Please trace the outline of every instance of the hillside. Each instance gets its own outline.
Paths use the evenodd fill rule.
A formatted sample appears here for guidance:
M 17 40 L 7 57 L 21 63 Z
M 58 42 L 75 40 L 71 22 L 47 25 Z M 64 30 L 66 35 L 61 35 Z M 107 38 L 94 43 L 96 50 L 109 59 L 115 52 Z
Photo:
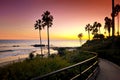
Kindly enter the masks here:
M 85 50 L 97 52 L 99 57 L 107 59 L 119 65 L 120 67 L 120 61 L 119 63 L 120 59 L 120 36 L 118 37 L 113 37 L 115 38 L 111 37 L 104 39 L 91 40 L 86 42 L 86 43 L 82 45 L 81 50 Z

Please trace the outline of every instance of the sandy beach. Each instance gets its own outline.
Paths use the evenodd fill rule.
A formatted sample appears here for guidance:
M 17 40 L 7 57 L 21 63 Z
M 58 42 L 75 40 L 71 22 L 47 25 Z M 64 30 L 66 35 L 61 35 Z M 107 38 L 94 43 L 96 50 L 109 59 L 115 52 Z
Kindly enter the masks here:
M 21 61 L 26 60 L 24 59 L 28 58 L 29 55 L 25 54 L 27 55 L 23 55 L 11 56 L 3 58 L 0 58 L 0 67 L 1 67 L 8 64 Z
M 16 62 L 22 61 L 29 57 L 29 54 L 23 54 L 25 55 L 20 55 L 10 56 L 2 58 L 0 58 L 0 67 L 1 67 L 8 64 Z M 40 54 L 40 50 L 36 50 L 38 51 L 33 51 L 34 56 L 35 55 Z M 57 51 L 56 51 L 52 49 L 50 49 L 51 54 L 57 54 Z M 44 53 L 44 57 L 47 57 L 47 50 L 44 50 L 43 55 Z

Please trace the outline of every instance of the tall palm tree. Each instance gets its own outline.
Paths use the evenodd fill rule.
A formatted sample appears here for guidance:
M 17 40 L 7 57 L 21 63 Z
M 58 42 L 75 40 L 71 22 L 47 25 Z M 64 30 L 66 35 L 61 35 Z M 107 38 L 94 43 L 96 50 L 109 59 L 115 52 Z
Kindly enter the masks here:
M 81 42 L 83 35 L 81 32 L 79 35 L 78 33 L 79 42 L 80 40 L 80 46 L 82 44 L 82 40 Z
M 85 28 L 85 31 L 88 31 L 88 38 L 90 41 L 90 37 L 91 25 L 90 24 L 87 24 Z
M 114 38 L 115 34 L 115 17 L 114 12 L 115 14 L 114 5 L 114 0 L 112 0 L 112 35 Z
M 39 31 L 40 42 L 41 54 L 42 55 L 43 55 L 42 50 L 42 46 L 41 33 L 42 27 L 42 23 L 40 19 L 38 19 L 35 24 L 34 26 L 36 30 L 37 28 Z
M 110 18 L 106 17 L 105 17 L 104 21 L 105 19 L 105 24 L 104 29 L 108 30 L 109 38 L 110 36 L 111 29 L 110 29 L 112 26 L 112 20 Z
M 117 20 L 118 20 L 118 31 L 117 33 L 119 37 L 119 12 L 117 17 Z M 120 11 L 119 11 L 120 12 Z
M 53 23 L 52 24 L 53 20 L 53 16 L 49 13 L 51 12 L 47 11 L 42 14 L 42 19 L 43 27 L 47 26 L 47 30 L 48 40 L 48 55 L 50 55 L 50 48 L 49 35 L 49 27 L 51 27 Z
M 119 37 L 119 18 L 120 6 L 119 4 L 117 4 L 114 9 L 115 10 L 114 13 L 115 18 L 117 15 L 118 25 L 118 29 L 117 33 Z
M 98 26 L 99 26 L 97 22 L 94 22 L 91 30 L 92 30 L 92 34 L 94 35 L 98 34 Z

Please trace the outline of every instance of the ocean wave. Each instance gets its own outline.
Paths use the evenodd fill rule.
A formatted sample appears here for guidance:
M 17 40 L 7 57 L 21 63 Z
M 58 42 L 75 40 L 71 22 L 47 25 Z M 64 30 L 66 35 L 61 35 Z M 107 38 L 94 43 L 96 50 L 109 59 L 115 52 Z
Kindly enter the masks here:
M 15 50 L 1 50 L 0 52 L 8 52 L 13 51 Z

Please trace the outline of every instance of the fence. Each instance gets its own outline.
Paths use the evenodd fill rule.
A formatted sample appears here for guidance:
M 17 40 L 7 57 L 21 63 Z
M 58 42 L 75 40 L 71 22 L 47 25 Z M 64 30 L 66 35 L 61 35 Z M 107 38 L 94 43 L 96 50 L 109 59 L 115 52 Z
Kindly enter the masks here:
M 96 77 L 99 71 L 98 60 L 97 54 L 93 52 L 88 52 L 94 54 L 94 57 L 88 59 L 73 65 L 60 69 L 49 73 L 42 76 L 40 76 L 30 79 L 33 80 L 79 80 L 77 79 L 82 80 L 95 80 Z

